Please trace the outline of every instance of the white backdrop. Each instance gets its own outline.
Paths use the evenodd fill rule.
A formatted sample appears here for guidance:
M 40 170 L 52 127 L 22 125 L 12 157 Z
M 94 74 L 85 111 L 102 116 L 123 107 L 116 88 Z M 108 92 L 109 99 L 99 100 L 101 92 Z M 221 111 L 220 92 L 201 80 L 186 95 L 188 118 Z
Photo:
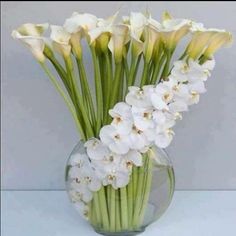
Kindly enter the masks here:
M 79 11 L 90 12 L 101 17 L 108 17 L 121 6 L 121 13 L 128 14 L 129 11 L 145 11 L 147 6 L 154 17 L 160 19 L 162 11 L 167 10 L 177 17 L 185 17 L 204 22 L 206 26 L 224 28 L 236 34 L 236 2 L 117 2 L 70 2 L 2 2 L 2 9 L 2 139 L 2 189 L 64 189 L 64 167 L 68 156 L 78 139 L 74 124 L 67 109 L 49 81 L 31 55 L 20 43 L 15 41 L 10 37 L 11 31 L 23 23 L 30 22 L 39 23 L 48 22 L 54 24 L 62 24 L 65 18 L 69 17 L 73 11 Z M 229 49 L 221 50 L 216 56 L 217 64 L 212 76 L 207 83 L 207 93 L 202 96 L 199 104 L 191 108 L 190 112 L 186 113 L 183 120 L 175 127 L 176 136 L 173 142 L 167 150 L 173 162 L 175 168 L 177 189 L 236 189 L 236 71 L 235 67 L 236 53 L 236 44 Z M 89 69 L 90 62 L 87 53 L 84 58 Z

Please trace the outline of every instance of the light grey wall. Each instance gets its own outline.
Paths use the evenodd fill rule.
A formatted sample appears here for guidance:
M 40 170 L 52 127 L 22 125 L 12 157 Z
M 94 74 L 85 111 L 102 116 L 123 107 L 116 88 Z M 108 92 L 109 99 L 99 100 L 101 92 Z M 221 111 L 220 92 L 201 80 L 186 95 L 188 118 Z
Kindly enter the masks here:
M 78 139 L 73 121 L 62 101 L 45 75 L 29 53 L 20 43 L 13 40 L 10 36 L 11 31 L 22 23 L 29 22 L 47 22 L 55 24 L 62 24 L 65 18 L 70 16 L 73 11 L 80 11 L 89 12 L 104 17 L 109 16 L 121 6 L 121 12 L 126 14 L 130 11 L 143 11 L 148 6 L 154 17 L 159 18 L 162 10 L 169 10 L 174 16 L 190 18 L 203 22 L 206 26 L 224 28 L 236 34 L 236 2 L 125 2 L 79 2 L 2 2 L 2 171 L 3 175 L 2 184 L 3 189 L 64 189 L 64 168 L 67 157 Z M 236 44 L 229 49 L 221 50 L 216 56 L 217 64 L 212 76 L 207 83 L 208 92 L 202 96 L 199 104 L 191 108 L 190 112 L 186 113 L 183 120 L 175 127 L 176 134 L 174 141 L 167 150 L 174 164 L 176 175 L 177 189 L 236 189 L 236 69 Z M 87 54 L 86 62 L 90 61 Z

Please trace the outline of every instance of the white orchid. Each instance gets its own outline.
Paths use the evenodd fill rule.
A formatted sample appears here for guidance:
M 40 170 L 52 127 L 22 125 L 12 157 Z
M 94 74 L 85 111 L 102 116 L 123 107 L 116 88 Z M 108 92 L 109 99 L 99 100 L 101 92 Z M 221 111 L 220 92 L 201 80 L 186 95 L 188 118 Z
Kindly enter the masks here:
M 86 154 L 82 154 L 77 152 L 73 154 L 70 159 L 69 165 L 74 166 L 76 166 L 80 168 L 89 164 L 88 156 Z
M 81 202 L 75 202 L 74 205 L 76 209 L 80 214 L 80 215 L 86 219 L 88 219 L 89 208 L 88 204 L 85 203 L 80 201 Z
M 151 95 L 151 100 L 153 105 L 156 109 L 163 110 L 169 110 L 168 105 L 172 100 L 173 98 L 173 91 L 172 89 L 167 82 L 162 82 L 164 83 L 159 83 L 156 87 L 154 91 Z
M 17 29 L 12 31 L 12 37 L 19 40 L 28 47 L 34 56 L 38 61 L 43 62 L 45 61 L 45 57 L 43 53 L 45 45 L 45 40 L 42 36 L 45 31 L 48 27 L 48 25 L 47 23 L 43 24 L 36 24 L 26 23 L 28 24 L 24 24 Z
M 123 160 L 125 164 L 128 169 L 132 169 L 131 168 L 133 165 L 138 166 L 142 166 L 142 155 L 139 151 L 135 150 L 130 150 L 127 154 L 122 157 L 122 162 Z
M 112 123 L 110 124 L 112 125 L 116 128 L 118 132 L 122 134 L 126 134 L 130 133 L 131 130 L 133 125 L 133 122 L 131 110 L 131 106 L 123 102 L 119 102 L 113 107 L 114 108 L 109 110 L 109 113 L 113 119 Z
M 95 165 L 95 170 L 96 174 L 105 186 L 111 184 L 115 189 L 126 186 L 128 184 L 129 180 L 129 171 L 123 164 L 122 159 L 123 161 L 123 156 L 122 156 L 112 152 L 106 156 L 102 161 L 93 161 L 94 167 Z
M 138 87 L 132 86 L 129 87 L 129 92 L 126 96 L 126 102 L 130 105 L 142 108 L 151 108 L 152 106 L 149 94 L 153 91 L 154 87 L 153 85 L 149 85 L 147 86 L 143 86 L 142 89 Z
M 70 55 L 71 49 L 71 45 L 69 44 L 71 36 L 71 34 L 66 31 L 62 26 L 52 25 L 51 26 L 51 33 L 50 38 L 51 38 L 53 42 L 53 46 L 57 52 L 61 54 L 65 57 L 67 57 Z
M 83 182 L 79 180 L 75 179 L 76 180 L 71 181 L 70 186 L 71 189 L 75 191 L 75 195 L 78 201 L 90 202 L 92 200 L 93 196 L 92 192 L 89 190 L 87 185 Z
M 155 144 L 159 147 L 162 148 L 166 148 L 171 142 L 173 138 L 174 133 L 172 129 L 170 129 L 174 126 L 175 122 L 174 120 L 170 120 L 168 121 L 167 121 L 162 124 L 157 125 L 156 130 Z
M 133 126 L 131 133 L 129 135 L 129 145 L 130 149 L 141 150 L 147 146 L 148 146 L 149 142 L 149 139 L 147 133 L 149 134 L 150 129 L 143 131 L 139 129 L 135 126 Z M 150 136 L 152 137 L 151 134 Z
M 134 121 L 134 126 L 143 131 L 148 129 L 152 129 L 154 126 L 154 122 L 152 117 L 153 109 L 140 108 L 133 106 L 132 109 L 132 113 Z
M 208 76 L 208 75 L 206 72 L 205 68 L 200 65 L 195 61 L 191 59 L 187 62 L 183 60 L 174 62 L 174 66 L 171 72 L 171 76 L 169 77 L 174 77 L 177 81 L 181 82 L 185 82 L 198 79 L 198 80 L 202 81 L 206 81 Z
M 105 156 L 109 154 L 109 150 L 108 147 L 103 144 L 100 140 L 95 138 L 92 138 L 87 141 L 84 145 L 86 148 L 87 153 L 90 159 L 95 160 L 102 160 L 104 157 Z
M 129 150 L 128 136 L 120 133 L 118 131 L 113 125 L 105 125 L 107 126 L 103 126 L 100 131 L 100 137 L 102 142 L 108 146 L 110 150 L 118 154 L 126 154 Z

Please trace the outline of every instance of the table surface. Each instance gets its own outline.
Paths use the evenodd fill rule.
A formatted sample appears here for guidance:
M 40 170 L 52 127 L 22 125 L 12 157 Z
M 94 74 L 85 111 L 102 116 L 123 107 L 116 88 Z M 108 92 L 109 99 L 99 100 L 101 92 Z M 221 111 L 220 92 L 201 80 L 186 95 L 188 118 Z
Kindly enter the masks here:
M 1 214 L 2 218 L 1 223 L 2 236 L 81 236 L 98 235 L 91 228 L 86 221 L 81 218 L 73 208 L 69 202 L 65 191 L 1 191 L 2 197 L 2 209 Z M 176 191 L 172 203 L 166 212 L 159 220 L 148 227 L 145 232 L 139 235 L 152 236 L 209 236 L 236 235 L 236 191 Z

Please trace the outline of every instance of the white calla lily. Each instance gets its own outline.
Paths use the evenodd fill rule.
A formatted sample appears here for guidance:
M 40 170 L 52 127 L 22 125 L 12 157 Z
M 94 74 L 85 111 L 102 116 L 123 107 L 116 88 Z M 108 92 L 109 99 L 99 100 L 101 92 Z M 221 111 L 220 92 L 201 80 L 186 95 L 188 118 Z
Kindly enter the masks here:
M 72 34 L 75 33 L 76 33 L 82 30 L 85 32 L 89 31 L 95 28 L 96 28 L 97 22 L 98 20 L 96 16 L 91 14 L 85 13 L 79 14 L 81 13 L 74 12 L 70 18 L 66 19 L 66 20 L 63 26 L 67 32 Z
M 128 26 L 124 25 L 115 25 L 111 27 L 111 36 L 108 46 L 114 57 L 116 63 L 120 63 L 122 59 L 123 53 L 123 49 L 126 43 L 128 43 L 129 39 L 129 37 L 128 33 L 129 29 Z
M 43 62 L 45 61 L 45 57 L 43 53 L 45 46 L 45 41 L 43 37 L 42 36 L 44 32 L 48 27 L 48 25 L 47 23 L 43 24 L 38 24 L 26 23 L 28 24 L 24 24 L 17 29 L 12 31 L 12 37 L 19 40 L 30 49 L 30 50 L 34 56 L 39 62 Z
M 130 30 L 130 34 L 132 43 L 132 53 L 135 57 L 139 55 L 143 50 L 143 43 L 141 39 L 143 32 L 144 28 L 147 24 L 147 19 L 142 13 L 138 12 L 131 12 L 129 19 Z
M 71 47 L 70 42 L 71 34 L 66 31 L 62 26 L 52 25 L 51 26 L 51 33 L 50 38 L 51 38 L 53 42 L 53 46 L 56 51 L 61 54 L 65 57 L 67 57 L 69 56 L 71 51 Z
M 116 18 L 118 14 L 118 12 L 117 11 L 114 15 L 106 19 L 100 18 L 98 18 L 96 27 L 88 31 L 88 34 L 90 38 L 90 44 L 94 43 L 95 40 L 99 38 L 102 34 L 106 34 L 110 35 L 112 32 L 112 27 Z M 108 43 L 106 39 L 105 45 L 106 44 Z M 102 44 L 104 43 L 102 42 L 101 42 Z

